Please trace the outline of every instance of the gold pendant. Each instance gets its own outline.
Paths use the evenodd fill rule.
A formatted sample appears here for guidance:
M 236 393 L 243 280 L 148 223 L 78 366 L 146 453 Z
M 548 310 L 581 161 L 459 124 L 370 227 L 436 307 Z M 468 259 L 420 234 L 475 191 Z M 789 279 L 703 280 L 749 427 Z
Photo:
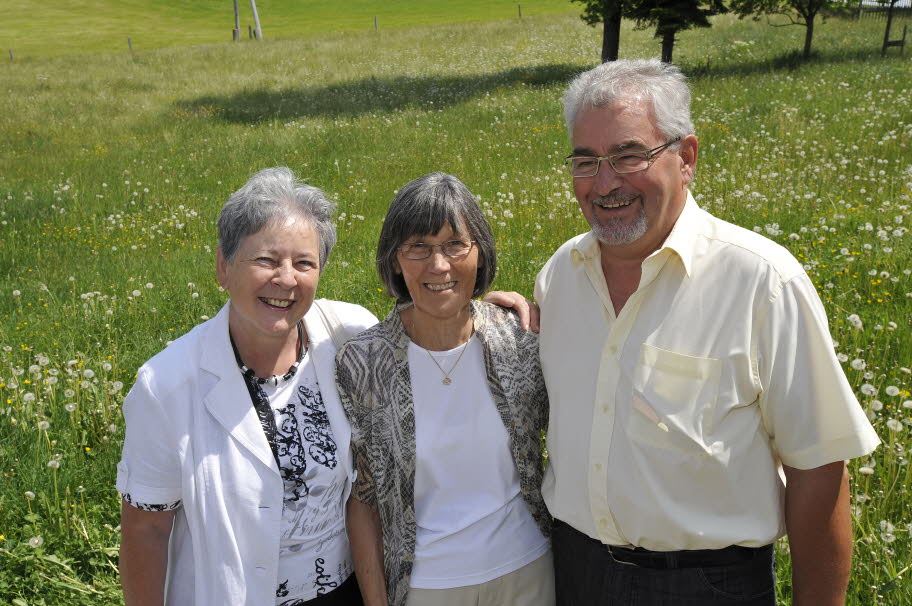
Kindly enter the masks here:
M 442 381 L 443 386 L 444 385 L 450 385 L 452 382 L 452 380 L 448 377 L 446 375 Z

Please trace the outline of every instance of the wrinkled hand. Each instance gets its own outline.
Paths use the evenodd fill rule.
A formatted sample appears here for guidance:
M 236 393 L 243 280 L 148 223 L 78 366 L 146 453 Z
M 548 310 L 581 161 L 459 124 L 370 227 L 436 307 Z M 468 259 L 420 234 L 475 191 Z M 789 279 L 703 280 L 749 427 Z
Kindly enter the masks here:
M 528 300 L 522 295 L 516 292 L 510 291 L 493 291 L 488 293 L 483 297 L 483 301 L 516 311 L 519 317 L 522 328 L 527 331 L 531 328 L 533 332 L 538 333 L 540 329 L 540 311 L 538 305 L 533 301 Z

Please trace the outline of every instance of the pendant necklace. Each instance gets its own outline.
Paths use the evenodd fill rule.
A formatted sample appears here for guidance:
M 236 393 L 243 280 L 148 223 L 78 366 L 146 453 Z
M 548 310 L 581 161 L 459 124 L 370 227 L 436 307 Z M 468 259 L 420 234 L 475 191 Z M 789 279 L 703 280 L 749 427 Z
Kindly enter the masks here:
M 449 371 L 444 370 L 444 369 L 437 360 L 431 353 L 429 350 L 425 349 L 431 359 L 438 368 L 443 374 L 442 384 L 447 386 L 451 384 L 452 380 L 449 375 L 453 372 L 459 363 L 471 339 L 471 337 L 463 346 L 455 362 L 449 370 Z

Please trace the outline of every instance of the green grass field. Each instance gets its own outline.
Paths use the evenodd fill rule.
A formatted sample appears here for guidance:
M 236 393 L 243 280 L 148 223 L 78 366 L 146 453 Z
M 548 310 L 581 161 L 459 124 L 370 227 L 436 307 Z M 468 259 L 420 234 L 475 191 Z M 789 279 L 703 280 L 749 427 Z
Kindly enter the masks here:
M 260 1 L 267 40 L 145 50 L 62 54 L 0 64 L 0 366 L 0 604 L 106 605 L 120 603 L 117 569 L 119 498 L 112 485 L 124 427 L 119 408 L 139 365 L 170 341 L 219 309 L 225 299 L 214 278 L 215 219 L 224 199 L 259 168 L 285 164 L 338 199 L 340 242 L 321 281 L 321 295 L 361 303 L 382 317 L 390 307 L 374 274 L 372 258 L 381 219 L 396 190 L 412 178 L 436 169 L 459 175 L 480 198 L 498 239 L 500 270 L 494 287 L 530 293 L 534 275 L 559 244 L 585 229 L 560 160 L 569 152 L 559 100 L 568 78 L 598 62 L 601 33 L 584 25 L 575 13 L 353 33 L 336 31 L 299 39 L 271 37 L 264 13 L 285 3 Z M 710 30 L 682 33 L 674 57 L 692 80 L 701 158 L 693 191 L 700 204 L 718 216 L 763 233 L 788 247 L 805 265 L 824 301 L 840 359 L 885 444 L 869 459 L 851 462 L 856 551 L 849 604 L 912 604 L 912 513 L 909 502 L 912 413 L 912 235 L 912 63 L 896 53 L 879 58 L 883 22 L 831 20 L 817 28 L 813 62 L 795 62 L 804 31 L 724 18 Z M 651 34 L 627 28 L 622 33 L 622 56 L 655 56 L 660 47 Z M 785 604 L 790 593 L 787 549 L 779 550 L 779 594 Z M 11 30 L 51 45 L 57 36 L 20 26 Z M 230 4 L 226 24 L 198 34 L 213 42 L 231 28 Z M 109 20 L 149 24 L 124 8 Z M 501 16 L 465 8 L 479 20 Z M 91 39 L 76 49 L 100 51 Z
M 56 56 L 81 52 L 128 52 L 127 37 L 131 38 L 134 51 L 231 41 L 234 24 L 234 10 L 230 0 L 184 0 L 168 2 L 151 2 L 147 0 L 57 0 L 14 0 L 5 14 L 0 36 L 0 47 L 5 55 L 12 48 L 16 57 Z M 349 32 L 353 34 L 375 34 L 375 16 L 380 30 L 408 27 L 487 21 L 518 18 L 521 10 L 523 17 L 569 13 L 576 9 L 566 0 L 491 0 L 484 2 L 477 0 L 351 0 L 341 3 L 330 0 L 258 0 L 256 4 L 265 40 L 294 39 L 332 32 Z M 238 0 L 242 38 L 248 39 L 248 27 L 255 25 L 249 0 Z

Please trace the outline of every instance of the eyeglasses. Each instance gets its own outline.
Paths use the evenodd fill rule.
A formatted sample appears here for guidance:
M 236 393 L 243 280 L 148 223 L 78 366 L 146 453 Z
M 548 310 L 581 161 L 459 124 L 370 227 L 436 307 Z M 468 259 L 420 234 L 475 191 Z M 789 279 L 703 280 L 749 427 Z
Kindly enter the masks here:
M 682 137 L 677 137 L 658 147 L 645 151 L 627 151 L 606 156 L 569 156 L 564 160 L 573 178 L 591 177 L 598 174 L 601 162 L 606 159 L 617 174 L 626 174 L 645 171 L 652 165 L 659 154 L 670 146 L 680 141 Z
M 398 249 L 404 258 L 410 260 L 423 260 L 432 256 L 434 249 L 439 249 L 444 256 L 455 259 L 464 257 L 468 255 L 476 241 L 451 240 L 443 243 L 435 245 L 420 242 L 402 245 Z

